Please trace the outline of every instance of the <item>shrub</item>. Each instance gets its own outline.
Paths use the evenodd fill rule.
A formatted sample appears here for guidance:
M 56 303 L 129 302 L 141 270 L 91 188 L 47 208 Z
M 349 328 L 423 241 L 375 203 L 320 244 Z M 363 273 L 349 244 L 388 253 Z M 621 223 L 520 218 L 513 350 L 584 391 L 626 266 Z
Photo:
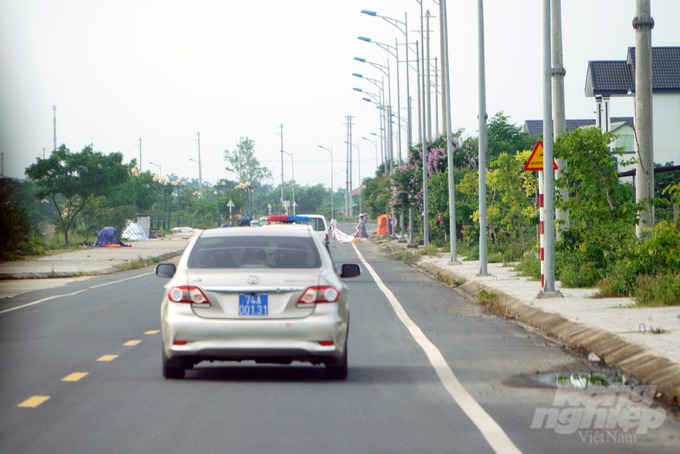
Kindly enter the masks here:
M 642 274 L 638 276 L 637 283 L 638 287 L 634 294 L 633 298 L 638 305 L 645 306 L 661 306 L 680 305 L 680 274 L 651 276 Z
M 624 248 L 623 257 L 617 261 L 609 276 L 598 283 L 599 292 L 603 296 L 632 296 L 643 305 L 657 305 L 678 304 L 676 290 L 677 286 L 671 281 L 680 275 L 680 233 L 677 228 L 677 223 L 662 221 L 651 231 L 649 237 L 629 243 Z M 654 296 L 655 291 L 659 293 L 659 298 Z
M 434 243 L 430 243 L 430 244 L 422 249 L 424 255 L 435 257 L 437 256 L 439 251 L 437 247 Z
M 515 265 L 515 270 L 519 272 L 519 275 L 524 276 L 528 276 L 532 277 L 532 280 L 540 280 L 541 274 L 541 265 L 539 257 L 534 253 L 526 253 L 517 265 Z

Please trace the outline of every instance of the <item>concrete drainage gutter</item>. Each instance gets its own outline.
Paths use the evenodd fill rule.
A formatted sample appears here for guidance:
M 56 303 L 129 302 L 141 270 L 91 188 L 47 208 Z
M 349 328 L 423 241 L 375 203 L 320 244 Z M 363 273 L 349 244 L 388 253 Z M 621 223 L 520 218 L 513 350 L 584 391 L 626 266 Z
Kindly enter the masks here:
M 483 283 L 479 281 L 470 281 L 455 289 L 465 296 L 477 300 L 482 290 L 498 294 L 501 305 L 508 311 L 509 317 L 540 330 L 547 335 L 554 337 L 572 347 L 580 347 L 594 353 L 609 365 L 619 369 L 648 385 L 656 385 L 658 391 L 677 402 L 680 394 L 680 364 L 660 356 L 658 352 L 612 333 L 538 308 Z M 451 285 L 466 280 L 449 269 L 445 269 L 427 260 L 420 260 L 414 265 L 446 285 Z

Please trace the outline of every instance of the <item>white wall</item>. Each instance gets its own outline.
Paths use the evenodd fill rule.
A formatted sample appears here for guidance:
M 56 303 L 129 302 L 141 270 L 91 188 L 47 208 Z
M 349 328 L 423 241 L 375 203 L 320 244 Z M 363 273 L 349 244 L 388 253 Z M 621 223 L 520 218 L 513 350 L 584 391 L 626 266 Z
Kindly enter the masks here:
M 680 165 L 680 94 L 663 94 L 655 93 L 653 96 L 653 130 L 654 162 L 663 165 L 668 162 L 673 161 L 675 165 Z

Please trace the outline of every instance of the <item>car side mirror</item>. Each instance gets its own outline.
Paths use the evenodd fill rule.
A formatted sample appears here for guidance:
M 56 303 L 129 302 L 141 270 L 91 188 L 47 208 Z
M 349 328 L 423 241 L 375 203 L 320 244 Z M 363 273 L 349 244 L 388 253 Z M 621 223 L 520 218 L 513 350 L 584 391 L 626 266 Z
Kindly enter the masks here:
M 175 264 L 169 263 L 159 263 L 155 269 L 155 273 L 158 277 L 169 278 L 173 277 L 176 271 L 176 267 Z
M 351 278 L 355 277 L 360 276 L 361 272 L 359 265 L 355 264 L 343 264 L 342 267 L 342 272 L 340 276 L 342 278 Z

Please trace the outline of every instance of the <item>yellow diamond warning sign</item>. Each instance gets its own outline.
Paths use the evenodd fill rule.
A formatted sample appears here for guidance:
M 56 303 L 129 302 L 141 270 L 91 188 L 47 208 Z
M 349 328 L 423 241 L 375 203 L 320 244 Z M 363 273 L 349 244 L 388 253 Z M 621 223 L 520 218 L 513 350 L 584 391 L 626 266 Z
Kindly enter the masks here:
M 539 140 L 536 145 L 529 159 L 525 165 L 524 168 L 525 171 L 543 171 L 543 156 L 544 152 L 543 145 L 542 141 Z M 558 168 L 554 160 L 553 163 L 553 170 L 557 170 Z

